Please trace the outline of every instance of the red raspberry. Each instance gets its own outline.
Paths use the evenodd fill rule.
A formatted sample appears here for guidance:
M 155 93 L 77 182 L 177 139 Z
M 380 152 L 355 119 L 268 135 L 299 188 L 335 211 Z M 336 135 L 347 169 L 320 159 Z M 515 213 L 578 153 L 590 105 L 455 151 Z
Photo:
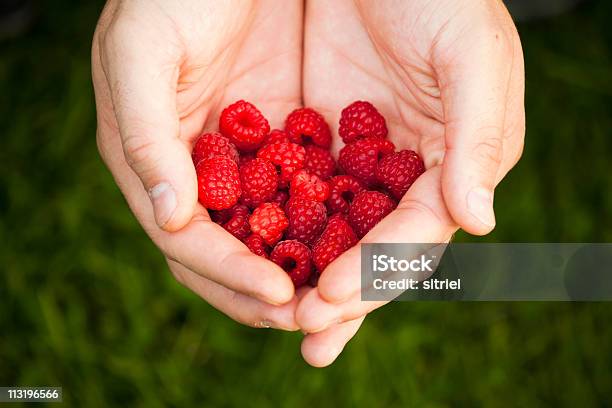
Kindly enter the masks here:
M 280 185 L 285 186 L 290 182 L 295 172 L 303 168 L 305 156 L 305 152 L 304 147 L 294 143 L 276 143 L 262 147 L 257 153 L 258 158 L 266 159 L 276 166 L 277 170 L 280 168 Z
M 232 207 L 239 199 L 241 191 L 239 174 L 237 165 L 232 159 L 226 156 L 219 156 L 200 161 L 196 167 L 198 182 L 199 201 L 204 207 L 214 210 L 219 210 Z
M 356 101 L 351 104 L 342 110 L 341 114 L 339 130 L 338 131 L 342 139 L 345 143 L 349 143 L 361 138 L 372 137 L 384 139 L 387 135 L 388 131 L 384 117 L 380 114 L 372 104 L 366 101 Z
M 311 252 L 308 247 L 296 240 L 286 240 L 278 243 L 274 248 L 270 256 L 270 260 L 277 264 L 287 272 L 292 280 L 296 288 L 301 286 L 308 281 L 312 270 Z
M 271 132 L 264 141 L 262 146 L 265 146 L 270 144 L 279 143 L 286 143 L 290 142 L 288 135 L 284 130 L 276 129 L 275 129 L 271 131 Z
M 330 187 L 330 196 L 326 204 L 330 214 L 339 213 L 348 213 L 350 205 L 357 194 L 364 190 L 364 189 L 356 178 L 348 175 L 341 175 L 333 177 L 329 182 Z
M 270 128 L 268 121 L 255 106 L 250 103 L 243 100 L 239 100 L 225 108 L 222 112 L 219 121 L 219 128 L 222 134 L 226 136 L 235 144 L 238 149 L 249 151 L 256 150 L 261 144 L 269 132 Z
M 360 139 L 343 147 L 340 151 L 339 156 L 339 165 L 346 173 L 355 177 L 367 187 L 373 186 L 376 182 L 376 171 L 378 167 L 379 160 L 383 158 L 384 156 L 393 152 L 395 147 L 390 141 L 384 139 L 374 138 Z
M 357 237 L 347 221 L 341 214 L 336 214 L 330 218 L 326 228 L 313 248 L 313 261 L 319 273 L 322 273 L 328 265 L 340 255 L 355 245 L 358 241 Z
M 245 164 L 239 170 L 242 189 L 242 201 L 250 207 L 255 207 L 264 202 L 270 201 L 276 192 L 278 185 L 278 176 L 275 167 L 267 160 L 256 158 Z
M 305 158 L 304 169 L 308 170 L 308 172 L 317 176 L 323 180 L 326 180 L 333 176 L 336 166 L 334 159 L 328 150 L 314 145 L 307 145 L 305 148 Z
M 197 165 L 201 160 L 211 158 L 217 156 L 229 156 L 234 162 L 238 163 L 239 158 L 238 153 L 234 145 L 230 142 L 228 138 L 217 132 L 211 133 L 204 133 L 196 139 L 192 152 L 192 158 L 194 165 Z
M 424 173 L 425 169 L 423 161 L 417 153 L 411 150 L 402 150 L 402 151 L 391 154 L 383 158 L 379 163 L 377 173 L 377 177 L 379 181 L 385 188 L 389 190 L 396 199 L 400 200 L 419 176 Z
M 321 202 L 325 201 L 329 196 L 329 187 L 327 183 L 320 180 L 316 175 L 311 175 L 305 170 L 301 170 L 295 173 L 291 182 L 289 191 L 291 197 L 296 197 L 298 196 Z
M 307 144 L 311 142 L 316 145 L 326 148 L 329 148 L 331 144 L 331 135 L 329 127 L 322 115 L 310 108 L 301 108 L 295 110 L 288 115 L 285 124 L 285 130 L 292 142 L 300 144 Z
M 309 246 L 315 242 L 322 232 L 325 226 L 327 218 L 326 209 L 323 203 L 316 201 L 300 197 L 292 197 L 287 203 L 285 208 L 289 223 L 286 235 L 287 239 L 295 239 Z
M 270 247 L 266 244 L 261 236 L 257 234 L 250 234 L 244 241 L 245 245 L 248 247 L 251 252 L 267 259 L 269 257 Z
M 260 235 L 268 245 L 273 245 L 281 239 L 283 232 L 288 226 L 288 221 L 284 212 L 278 204 L 274 203 L 264 203 L 257 207 L 249 219 L 249 223 L 253 232 Z
M 348 215 L 348 221 L 360 239 L 364 236 L 379 222 L 395 208 L 395 203 L 386 195 L 380 192 L 374 191 L 363 191 L 356 196 L 351 205 Z
M 235 237 L 240 240 L 244 240 L 251 232 L 250 226 L 248 220 L 250 214 L 247 206 L 242 204 L 237 204 L 228 209 L 217 211 L 211 213 L 211 219 L 229 232 Z
M 279 204 L 279 206 L 284 207 L 289 198 L 289 193 L 283 190 L 277 190 L 275 194 L 271 199 L 270 202 L 273 202 Z

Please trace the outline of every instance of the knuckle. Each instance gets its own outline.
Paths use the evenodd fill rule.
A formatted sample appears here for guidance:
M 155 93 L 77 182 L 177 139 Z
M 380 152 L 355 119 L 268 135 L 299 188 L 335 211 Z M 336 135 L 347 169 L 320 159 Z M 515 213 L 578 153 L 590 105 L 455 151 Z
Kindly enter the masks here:
M 157 161 L 155 150 L 155 143 L 151 138 L 141 133 L 127 134 L 123 139 L 123 148 L 127 163 L 136 171 L 145 171 L 151 168 L 153 163 Z
M 483 167 L 488 168 L 491 166 L 500 166 L 502 159 L 503 143 L 500 136 L 501 132 L 497 127 L 480 130 L 486 132 L 485 136 L 481 138 L 479 142 L 475 144 L 472 150 L 472 157 Z

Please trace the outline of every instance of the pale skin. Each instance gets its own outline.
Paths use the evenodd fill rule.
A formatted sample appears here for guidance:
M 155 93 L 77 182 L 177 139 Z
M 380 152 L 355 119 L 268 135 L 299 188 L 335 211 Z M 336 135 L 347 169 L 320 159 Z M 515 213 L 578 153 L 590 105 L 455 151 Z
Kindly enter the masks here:
M 494 228 L 493 190 L 522 155 L 524 132 L 524 78 L 522 52 L 516 29 L 500 0 L 312 1 L 191 1 L 110 0 L 103 11 L 93 40 L 92 61 L 98 118 L 97 146 L 142 227 L 165 255 L 176 279 L 233 319 L 250 326 L 305 331 L 301 354 L 311 366 L 330 365 L 357 331 L 365 316 L 384 302 L 360 302 L 359 251 L 353 247 L 330 265 L 316 287 L 302 289 L 296 294 L 286 273 L 274 264 L 250 253 L 241 243 L 210 220 L 205 209 L 197 203 L 196 175 L 189 154 L 192 141 L 203 130 L 215 130 L 221 108 L 238 99 L 251 100 L 269 119 L 272 127 L 281 127 L 286 114 L 298 106 L 311 106 L 324 114 L 334 133 L 334 152 L 343 145 L 336 133 L 340 109 L 358 98 L 371 101 L 386 116 L 390 138 L 398 148 L 416 149 L 424 158 L 427 169 L 401 201 L 398 208 L 368 234 L 363 242 L 446 242 L 459 227 L 473 234 L 484 235 Z

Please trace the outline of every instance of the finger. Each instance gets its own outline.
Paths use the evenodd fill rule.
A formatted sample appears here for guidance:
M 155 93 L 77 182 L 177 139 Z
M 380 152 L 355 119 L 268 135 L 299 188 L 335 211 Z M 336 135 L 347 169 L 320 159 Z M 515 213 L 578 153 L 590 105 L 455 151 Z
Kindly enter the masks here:
M 167 260 L 173 274 L 179 282 L 201 297 L 214 307 L 234 320 L 249 326 L 259 328 L 275 328 L 290 331 L 299 330 L 294 317 L 297 302 L 297 297 L 290 302 L 280 306 L 275 306 L 231 290 L 204 278 L 173 261 Z
M 147 191 L 152 204 L 157 225 L 165 230 L 174 231 L 183 227 L 192 216 L 197 199 L 197 181 L 188 146 L 179 137 L 179 118 L 176 105 L 179 53 L 174 47 L 144 47 L 139 39 L 152 37 L 140 26 L 136 26 L 125 19 L 120 18 L 111 23 L 103 38 L 100 58 L 108 84 L 126 161 L 137 175 Z
M 490 232 L 495 227 L 495 217 L 493 207 L 493 195 L 497 177 L 503 157 L 503 137 L 506 108 L 513 55 L 512 42 L 505 31 L 489 24 L 480 25 L 476 24 L 476 28 L 467 31 L 463 37 L 451 46 L 441 41 L 433 55 L 439 78 L 442 102 L 444 107 L 446 151 L 444 161 L 442 178 L 443 194 L 450 213 L 459 225 L 468 232 L 480 235 Z M 448 49 L 455 49 L 462 54 L 458 55 Z
M 442 195 L 440 184 L 441 168 L 437 166 L 427 170 L 411 187 L 395 210 L 384 219 L 362 239 L 361 243 L 436 243 L 448 241 L 457 228 L 446 209 Z M 361 290 L 361 279 L 360 272 L 361 268 L 360 249 L 358 244 L 343 254 L 328 266 L 322 274 L 318 282 L 318 290 L 321 298 L 330 303 L 339 303 L 348 299 Z
M 332 364 L 342 351 L 350 339 L 355 335 L 366 316 L 361 316 L 363 317 L 334 326 L 322 332 L 306 335 L 302 342 L 301 349 L 302 355 L 306 362 L 315 367 L 324 367 Z

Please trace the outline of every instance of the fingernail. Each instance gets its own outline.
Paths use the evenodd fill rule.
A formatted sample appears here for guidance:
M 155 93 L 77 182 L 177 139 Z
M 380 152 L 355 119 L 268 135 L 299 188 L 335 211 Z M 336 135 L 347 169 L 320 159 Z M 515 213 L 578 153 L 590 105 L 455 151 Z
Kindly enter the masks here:
M 495 217 L 493 209 L 493 194 L 490 190 L 480 187 L 476 187 L 469 192 L 467 198 L 468 209 L 470 213 L 486 226 L 491 227 L 495 227 Z
M 163 182 L 158 184 L 149 190 L 149 195 L 153 205 L 156 222 L 159 227 L 163 227 L 171 218 L 177 206 L 177 201 L 175 192 L 171 185 L 167 182 Z
M 262 320 L 256 324 L 257 327 L 264 328 L 271 328 L 272 326 L 272 322 L 268 320 Z

